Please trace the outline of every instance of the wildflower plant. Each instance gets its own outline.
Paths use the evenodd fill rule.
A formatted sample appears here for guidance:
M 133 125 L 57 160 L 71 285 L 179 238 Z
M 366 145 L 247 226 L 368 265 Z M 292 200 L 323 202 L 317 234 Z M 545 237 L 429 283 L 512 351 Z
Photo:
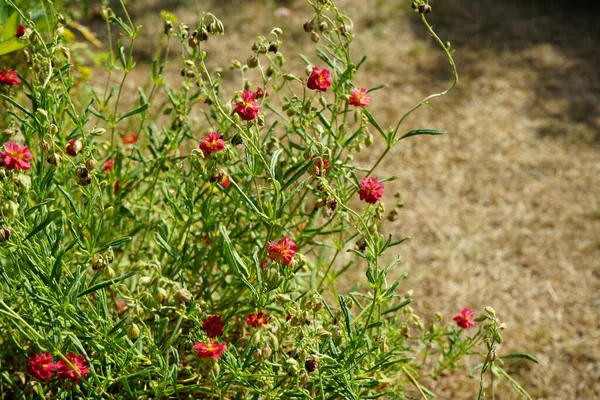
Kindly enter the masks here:
M 432 10 L 423 0 L 413 5 L 430 34 L 446 53 L 455 78 L 450 88 L 421 101 L 388 130 L 381 127 L 369 105 L 378 88 L 358 88 L 353 83 L 364 62 L 349 52 L 355 35 L 350 19 L 331 0 L 306 0 L 315 15 L 301 27 L 317 42 L 315 57 L 302 56 L 307 71 L 286 70 L 279 27 L 248 45 L 250 53 L 245 64 L 235 60 L 230 66 L 239 73 L 238 89 L 230 94 L 222 85 L 222 74 L 209 66 L 204 43 L 225 34 L 225 27 L 215 15 L 202 12 L 195 27 L 177 23 L 173 14 L 163 13 L 164 33 L 145 88 L 138 88 L 136 105 L 126 101 L 125 83 L 135 67 L 134 48 L 140 28 L 131 19 L 122 1 L 119 13 L 106 6 L 101 9 L 109 33 L 118 31 L 118 41 L 109 36 L 103 88 L 87 84 L 81 72 L 86 49 L 69 46 L 64 37 L 68 19 L 48 4 L 42 10 L 51 29 L 42 31 L 29 17 L 31 11 L 6 0 L 14 14 L 4 28 L 26 36 L 22 53 L 26 62 L 13 71 L 4 70 L 0 96 L 3 100 L 0 179 L 1 202 L 0 238 L 0 394 L 20 398 L 69 397 L 72 392 L 83 398 L 323 398 L 432 398 L 428 384 L 468 355 L 480 359 L 480 397 L 494 389 L 494 377 L 506 378 L 525 397 L 526 393 L 503 369 L 503 359 L 530 355 L 498 355 L 504 327 L 490 307 L 478 315 L 466 308 L 445 325 L 441 316 L 425 323 L 411 309 L 412 296 L 398 292 L 407 274 L 393 274 L 399 260 L 384 265 L 382 260 L 406 239 L 381 235 L 385 186 L 393 177 L 374 177 L 375 169 L 398 143 L 414 136 L 443 134 L 442 130 L 424 129 L 402 133 L 403 121 L 415 110 L 451 89 L 458 81 L 450 47 L 436 35 L 424 15 Z M 340 294 L 337 284 L 352 267 L 365 269 L 364 290 Z M 381 153 L 367 164 L 353 160 L 358 148 L 378 141 Z M 169 82 L 165 71 L 175 63 L 182 72 L 182 82 Z M 250 85 L 250 75 L 259 80 L 259 86 Z M 178 50 L 178 61 L 167 56 Z

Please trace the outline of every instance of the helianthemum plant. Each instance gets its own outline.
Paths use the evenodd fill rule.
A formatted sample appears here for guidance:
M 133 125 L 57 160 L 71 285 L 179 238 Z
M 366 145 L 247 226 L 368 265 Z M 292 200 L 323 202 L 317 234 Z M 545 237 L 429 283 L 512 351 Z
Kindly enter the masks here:
M 442 134 L 442 130 L 426 129 L 400 133 L 407 115 L 447 91 L 426 97 L 389 129 L 382 129 L 370 104 L 378 88 L 360 88 L 353 81 L 364 63 L 349 51 L 355 36 L 350 19 L 331 1 L 306 1 L 313 14 L 304 25 L 287 29 L 305 30 L 317 44 L 314 57 L 303 57 L 307 69 L 286 69 L 281 28 L 248 44 L 247 63 L 233 62 L 237 87 L 230 93 L 221 85 L 223 77 L 207 64 L 206 40 L 217 41 L 226 29 L 213 13 L 199 13 L 196 26 L 178 22 L 173 14 L 163 12 L 164 36 L 156 50 L 147 85 L 132 96 L 124 86 L 136 65 L 133 51 L 140 27 L 132 21 L 122 1 L 118 11 L 104 5 L 99 11 L 110 33 L 102 88 L 85 83 L 87 49 L 69 45 L 69 18 L 45 3 L 43 8 L 27 9 L 7 0 L 12 20 L 3 27 L 25 42 L 24 63 L 0 71 L 4 134 L 0 140 L 0 353 L 0 395 L 9 398 L 217 398 L 280 399 L 432 398 L 428 383 L 469 355 L 480 358 L 481 398 L 487 389 L 485 377 L 505 377 L 525 396 L 524 390 L 502 369 L 502 358 L 528 355 L 500 355 L 503 325 L 490 307 L 478 314 L 465 307 L 445 325 L 440 316 L 425 324 L 409 307 L 413 297 L 396 291 L 407 275 L 389 278 L 398 261 L 383 265 L 383 256 L 405 239 L 380 234 L 389 176 L 374 175 L 375 169 L 400 141 L 421 134 Z M 366 272 L 362 291 L 340 293 L 337 285 L 353 262 Z M 416 13 L 447 57 L 457 82 L 450 45 L 442 42 L 425 19 L 432 7 L 415 0 Z M 368 166 L 353 159 L 359 147 L 374 145 L 379 151 Z M 169 82 L 168 63 L 181 70 L 182 82 Z M 44 14 L 44 30 L 29 16 Z M 165 55 L 177 48 L 179 61 Z M 250 70 L 261 83 L 250 85 Z M 191 115 L 205 116 L 203 123 Z

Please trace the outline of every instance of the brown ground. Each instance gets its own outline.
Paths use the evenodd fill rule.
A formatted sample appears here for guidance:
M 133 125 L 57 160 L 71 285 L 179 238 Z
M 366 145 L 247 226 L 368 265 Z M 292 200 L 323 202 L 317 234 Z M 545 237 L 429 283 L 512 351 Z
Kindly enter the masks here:
M 600 10 L 590 2 L 579 2 L 577 8 L 568 2 L 493 0 L 432 2 L 435 11 L 431 19 L 442 39 L 452 41 L 461 79 L 460 86 L 430 109 L 422 109 L 408 120 L 404 130 L 423 127 L 444 128 L 450 133 L 441 137 L 417 137 L 402 143 L 378 172 L 379 177 L 400 174 L 400 178 L 386 187 L 386 202 L 391 209 L 396 191 L 401 191 L 407 201 L 398 219 L 384 228 L 399 235 L 409 235 L 414 239 L 400 248 L 404 263 L 399 267 L 412 273 L 407 287 L 414 288 L 415 309 L 425 316 L 439 310 L 450 317 L 462 305 L 480 310 L 487 305 L 493 306 L 508 325 L 502 352 L 523 351 L 536 355 L 541 365 L 514 364 L 509 368 L 535 399 L 600 399 L 600 43 Z M 391 87 L 375 93 L 371 110 L 385 125 L 392 124 L 415 102 L 431 92 L 443 89 L 451 79 L 446 61 L 404 1 L 345 0 L 337 2 L 354 18 L 357 43 L 355 54 L 367 54 L 368 62 L 357 78 L 357 85 L 370 87 L 387 82 Z M 287 34 L 283 49 L 291 65 L 302 65 L 293 55 L 300 49 L 312 57 L 312 45 L 300 27 L 309 14 L 301 0 L 287 2 L 292 12 L 290 17 L 274 17 L 273 10 L 285 2 L 219 0 L 200 4 L 224 20 L 228 34 L 213 41 L 214 57 L 226 68 L 232 58 L 246 59 L 254 35 L 267 34 L 272 26 L 281 26 Z M 445 379 L 433 389 L 444 399 L 473 399 L 477 384 L 462 371 L 453 379 Z M 194 23 L 177 1 L 145 0 L 132 5 L 146 12 L 137 19 L 147 27 L 157 26 L 156 15 L 162 8 L 174 11 L 184 22 Z M 504 385 L 496 399 L 517 398 Z M 146 40 L 150 49 L 155 37 L 151 33 Z

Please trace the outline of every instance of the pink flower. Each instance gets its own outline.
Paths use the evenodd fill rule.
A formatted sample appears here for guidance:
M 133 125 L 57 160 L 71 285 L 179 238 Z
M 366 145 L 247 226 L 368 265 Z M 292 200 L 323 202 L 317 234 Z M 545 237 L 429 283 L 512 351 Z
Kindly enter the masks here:
M 244 90 L 241 95 L 242 101 L 240 102 L 233 102 L 234 107 L 235 105 L 234 113 L 238 114 L 243 120 L 248 121 L 253 120 L 257 118 L 261 107 L 260 107 L 259 103 L 255 101 L 258 97 L 258 93 L 246 90 Z
M 80 380 L 80 376 L 83 377 L 87 376 L 89 372 L 89 369 L 85 360 L 82 355 L 77 355 L 74 353 L 69 353 L 65 356 L 75 369 L 74 369 L 65 361 L 61 359 L 57 362 L 56 366 L 59 374 L 59 378 L 64 379 L 70 379 L 79 382 Z M 79 374 L 78 376 L 77 371 Z
M 330 75 L 330 71 L 327 69 L 320 69 L 318 66 L 314 66 L 310 75 L 307 80 L 307 86 L 309 89 L 321 91 L 321 92 L 325 92 L 332 83 Z
M 203 322 L 201 329 L 206 332 L 209 338 L 214 338 L 223 335 L 223 330 L 226 325 L 226 323 L 221 316 L 208 316 Z
M 458 327 L 465 329 L 471 328 L 475 325 L 473 321 L 475 317 L 475 313 L 471 309 L 467 308 L 460 309 L 458 314 L 453 317 L 453 319 L 456 323 Z
M 360 107 L 365 107 L 369 105 L 371 101 L 371 97 L 367 95 L 367 88 L 358 89 L 354 88 L 351 92 L 349 99 L 349 104 Z
M 289 266 L 290 265 L 298 250 L 297 246 L 288 236 L 284 237 L 276 242 L 270 242 L 267 251 L 270 259 L 276 262 L 284 264 Z
M 219 343 L 215 343 L 214 339 L 210 339 L 208 343 L 196 343 L 193 347 L 194 350 L 198 351 L 197 356 L 200 358 L 208 358 L 219 359 L 226 349 L 226 342 Z
M 15 36 L 18 38 L 20 38 L 24 36 L 26 29 L 26 27 L 22 24 L 21 24 L 17 27 Z
M 225 142 L 218 133 L 214 132 L 210 132 L 208 136 L 203 138 L 201 143 L 200 143 L 199 147 L 205 155 L 207 155 L 224 150 L 225 148 Z
M 33 157 L 28 147 L 15 142 L 8 142 L 4 144 L 4 151 L 0 153 L 0 163 L 8 170 L 18 169 L 21 170 L 30 170 L 30 164 L 28 160 L 32 159 Z
M 138 136 L 137 134 L 133 132 L 129 132 L 121 138 L 124 144 L 133 144 L 137 142 Z
M 66 146 L 65 151 L 69 156 L 75 156 L 81 152 L 83 148 L 83 145 L 80 139 L 72 139 L 68 141 Z
M 2 84 L 8 86 L 19 85 L 21 82 L 15 70 L 8 70 L 4 67 L 3 71 L 0 71 L 0 84 Z
M 27 371 L 29 374 L 37 379 L 46 381 L 51 378 L 52 374 L 57 368 L 57 364 L 53 363 L 51 352 L 47 351 L 44 353 L 36 354 L 29 358 L 29 362 L 27 367 Z
M 378 202 L 382 196 L 384 187 L 383 184 L 379 183 L 378 178 L 368 177 L 360 181 L 359 185 L 360 189 L 358 192 L 361 200 L 363 200 L 370 204 L 374 204 Z
M 112 170 L 114 166 L 115 160 L 116 159 L 112 158 L 106 161 L 103 166 L 103 170 L 108 172 Z
M 246 323 L 250 326 L 254 328 L 258 328 L 260 326 L 264 325 L 268 322 L 269 318 L 267 318 L 265 313 L 264 312 L 260 312 L 257 314 L 251 313 L 247 316 L 246 321 Z

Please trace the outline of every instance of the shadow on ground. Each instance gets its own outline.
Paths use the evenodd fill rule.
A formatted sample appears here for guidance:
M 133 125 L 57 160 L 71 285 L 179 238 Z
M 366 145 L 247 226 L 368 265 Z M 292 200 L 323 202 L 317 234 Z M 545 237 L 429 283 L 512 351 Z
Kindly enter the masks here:
M 495 74 L 498 81 L 508 80 L 514 88 L 532 89 L 535 93 L 527 110 L 520 110 L 530 114 L 531 119 L 543 121 L 536 128 L 540 136 L 557 138 L 567 136 L 573 139 L 599 143 L 600 139 L 600 58 L 600 2 L 590 1 L 577 2 L 563 1 L 558 2 L 505 0 L 501 2 L 493 0 L 482 0 L 467 2 L 461 0 L 433 1 L 434 11 L 430 18 L 441 38 L 451 38 L 463 80 L 475 80 L 481 76 Z M 433 64 L 429 72 L 434 79 L 448 80 L 448 67 L 441 63 Z M 411 19 L 413 29 L 424 35 L 425 31 L 419 19 Z M 489 70 L 489 58 L 495 58 L 499 69 Z M 511 75 L 515 69 L 524 71 L 519 75 Z M 495 90 L 503 90 L 501 85 Z

